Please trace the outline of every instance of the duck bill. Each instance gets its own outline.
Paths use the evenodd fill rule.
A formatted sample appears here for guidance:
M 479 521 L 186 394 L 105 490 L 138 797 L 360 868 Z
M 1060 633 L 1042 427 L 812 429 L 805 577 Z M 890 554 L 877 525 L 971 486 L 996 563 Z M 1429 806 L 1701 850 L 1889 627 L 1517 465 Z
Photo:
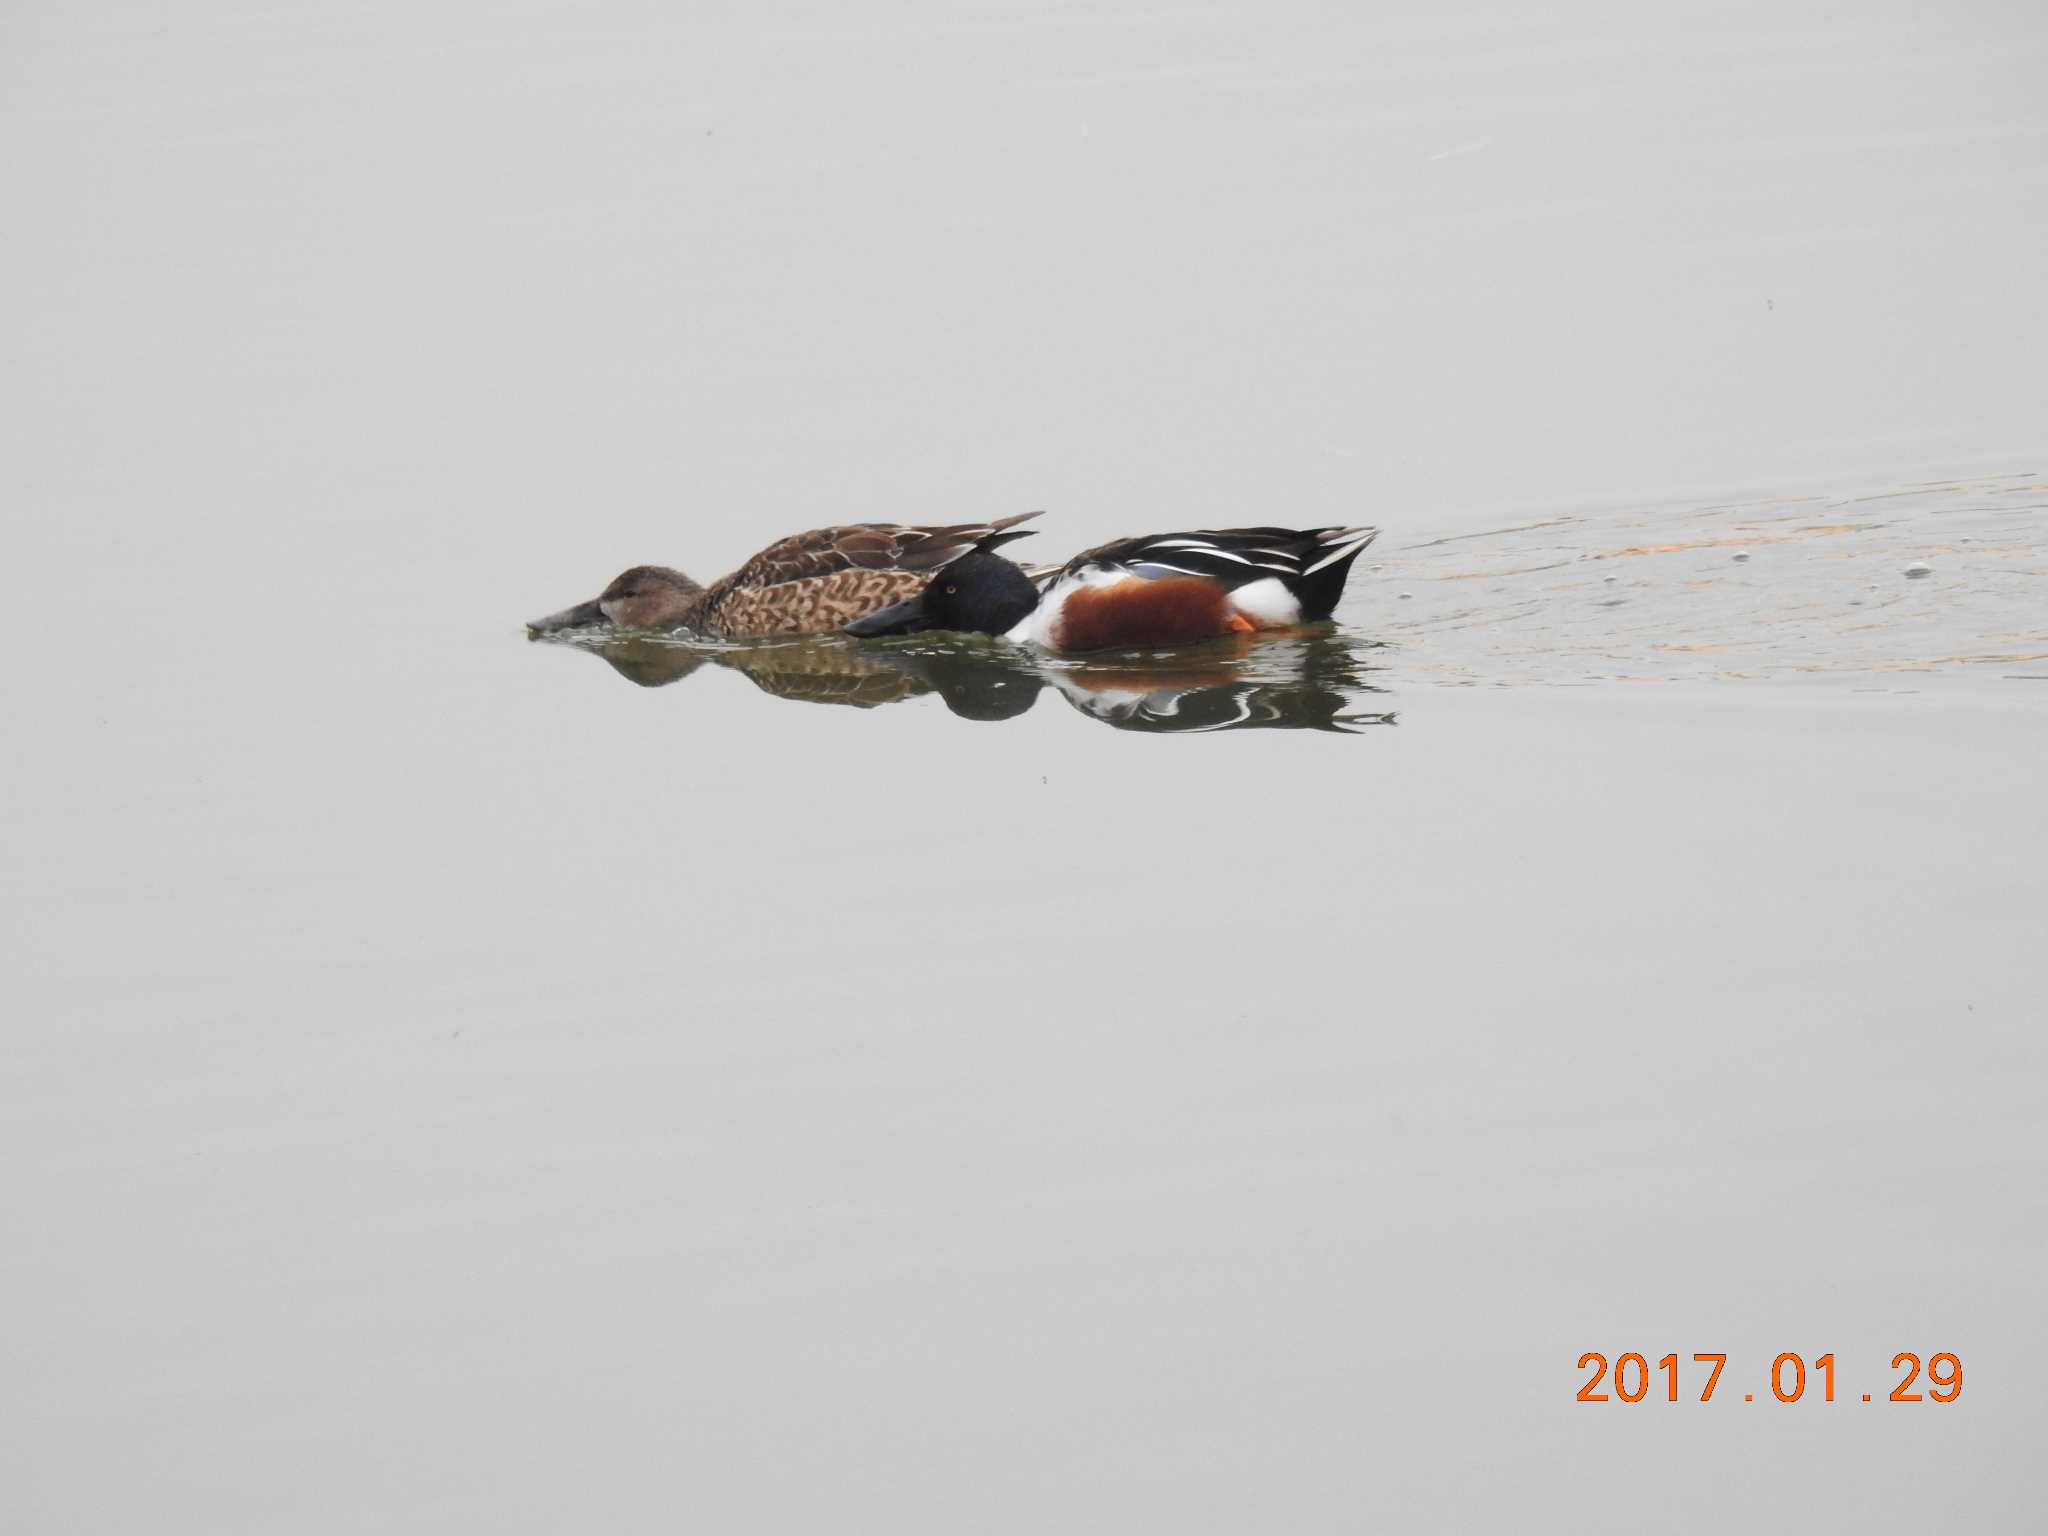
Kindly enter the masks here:
M 530 639 L 565 630 L 609 623 L 598 599 L 593 599 L 527 623 L 527 630 Z
M 921 593 L 919 595 L 876 611 L 842 626 L 842 633 L 857 638 L 868 638 L 915 633 L 930 628 Z

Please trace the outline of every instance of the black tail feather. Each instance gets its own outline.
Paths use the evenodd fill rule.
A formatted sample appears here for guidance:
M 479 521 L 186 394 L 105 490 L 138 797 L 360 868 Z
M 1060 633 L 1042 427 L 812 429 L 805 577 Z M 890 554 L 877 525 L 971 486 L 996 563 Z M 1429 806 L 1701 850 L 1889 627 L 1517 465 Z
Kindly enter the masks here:
M 1290 584 L 1302 606 L 1303 621 L 1320 621 L 1330 617 L 1342 596 L 1352 566 L 1358 556 L 1377 536 L 1378 529 L 1361 529 L 1355 545 L 1335 560 L 1298 578 Z M 1341 544 L 1343 540 L 1332 540 L 1333 544 Z

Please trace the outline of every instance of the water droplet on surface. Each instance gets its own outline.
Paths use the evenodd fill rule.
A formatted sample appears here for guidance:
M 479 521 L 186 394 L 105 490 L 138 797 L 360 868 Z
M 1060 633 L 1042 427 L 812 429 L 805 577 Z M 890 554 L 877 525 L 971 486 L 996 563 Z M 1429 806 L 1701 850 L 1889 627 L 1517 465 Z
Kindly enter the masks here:
M 1618 581 L 1618 576 L 1613 574 L 1604 575 L 1602 579 L 1604 583 L 1612 583 Z
M 1910 579 L 1922 578 L 1932 573 L 1932 566 L 1922 562 L 1916 562 L 1906 567 L 1903 574 Z
M 1733 561 L 1739 563 L 1749 561 L 1751 557 L 1750 552 L 1746 550 L 1737 550 L 1732 557 Z
M 1411 599 L 1413 595 L 1411 592 L 1403 591 L 1398 594 L 1399 600 L 1406 600 Z

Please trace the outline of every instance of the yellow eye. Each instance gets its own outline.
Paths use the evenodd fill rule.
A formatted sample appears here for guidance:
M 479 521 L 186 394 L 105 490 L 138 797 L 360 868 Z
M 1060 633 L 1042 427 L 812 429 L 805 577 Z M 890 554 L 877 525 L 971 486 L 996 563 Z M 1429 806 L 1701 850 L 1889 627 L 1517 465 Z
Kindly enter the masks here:
M 948 584 L 945 590 L 949 594 L 957 594 L 959 588 L 954 584 Z

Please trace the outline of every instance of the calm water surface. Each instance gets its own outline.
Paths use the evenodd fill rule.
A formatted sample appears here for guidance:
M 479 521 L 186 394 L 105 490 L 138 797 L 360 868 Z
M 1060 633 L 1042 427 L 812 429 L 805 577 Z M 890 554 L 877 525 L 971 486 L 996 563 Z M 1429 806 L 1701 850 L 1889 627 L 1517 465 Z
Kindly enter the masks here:
M 742 1530 L 2022 1530 L 2043 1502 L 2048 1055 L 2043 1038 L 2048 622 L 2041 30 L 2021 9 L 1668 13 L 1006 6 L 709 12 L 301 6 L 280 10 L 15 7 L 0 72 L 8 207 L 0 394 L 14 735 L 0 817 L 8 959 L 0 1037 L 0 1529 L 27 1532 Z M 782 532 L 855 516 L 956 520 L 1045 507 L 1033 560 L 1148 527 L 1373 520 L 1385 526 L 1328 634 L 1251 647 L 1037 665 L 985 645 L 529 645 L 518 624 L 650 559 L 712 578 Z M 1729 1353 L 1714 1404 L 1576 1405 L 1582 1352 Z M 1951 1408 L 1884 1403 L 1897 1351 L 1959 1353 L 1966 1392 Z M 1842 1402 L 1770 1403 L 1763 1375 L 1778 1351 L 1838 1356 Z

